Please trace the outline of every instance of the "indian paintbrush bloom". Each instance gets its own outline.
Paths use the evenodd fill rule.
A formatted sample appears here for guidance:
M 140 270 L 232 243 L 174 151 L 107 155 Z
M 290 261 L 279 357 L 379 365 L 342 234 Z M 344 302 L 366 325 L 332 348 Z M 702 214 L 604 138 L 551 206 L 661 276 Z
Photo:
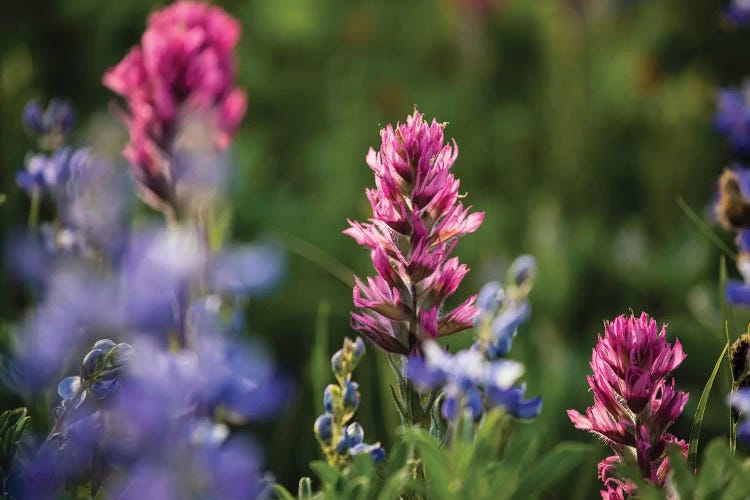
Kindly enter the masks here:
M 676 389 L 674 380 L 667 376 L 680 365 L 686 356 L 678 339 L 672 345 L 666 341 L 666 325 L 659 329 L 654 319 L 643 312 L 640 317 L 622 315 L 605 324 L 605 330 L 593 351 L 591 363 L 593 375 L 587 378 L 594 397 L 594 405 L 588 408 L 585 415 L 575 410 L 568 410 L 568 415 L 576 428 L 589 431 L 603 439 L 616 453 L 599 463 L 599 475 L 607 489 L 601 492 L 604 498 L 620 498 L 626 493 L 632 493 L 634 486 L 613 475 L 613 467 L 621 461 L 635 461 L 644 479 L 657 486 L 664 487 L 669 473 L 668 447 L 677 446 L 686 457 L 689 445 L 666 431 L 681 413 L 688 399 L 688 394 Z
M 204 124 L 200 133 L 191 136 L 200 136 L 208 149 L 218 152 L 227 148 L 245 113 L 246 97 L 243 91 L 235 87 L 235 63 L 234 50 L 239 40 L 241 28 L 238 22 L 219 7 L 193 1 L 179 1 L 151 14 L 139 46 L 134 47 L 122 61 L 103 76 L 103 84 L 127 100 L 128 112 L 122 115 L 130 135 L 124 154 L 133 166 L 134 176 L 143 190 L 144 199 L 153 206 L 176 208 L 180 166 L 177 160 L 181 146 L 181 134 L 196 123 Z
M 329 464 L 340 469 L 350 462 L 351 457 L 364 453 L 369 454 L 375 463 L 384 460 L 385 452 L 379 443 L 370 445 L 363 442 L 364 430 L 358 422 L 352 422 L 360 402 L 359 385 L 351 379 L 352 373 L 365 352 L 365 344 L 359 336 L 354 342 L 345 338 L 343 347 L 332 356 L 332 368 L 337 380 L 338 384 L 329 384 L 325 389 L 323 397 L 325 413 L 317 418 L 314 424 L 314 432 Z
M 482 223 L 484 213 L 472 212 L 459 201 L 459 182 L 450 171 L 458 152 L 456 144 L 445 144 L 443 132 L 445 125 L 434 120 L 430 123 L 416 110 L 404 123 L 382 129 L 380 150 L 369 149 L 366 160 L 375 175 L 375 189 L 366 190 L 374 215 L 366 223 L 348 220 L 350 226 L 344 233 L 354 238 L 358 244 L 369 248 L 376 275 L 363 281 L 357 277 L 353 292 L 354 304 L 360 311 L 352 313 L 352 326 L 386 351 L 404 355 L 421 353 L 422 341 L 455 333 L 470 327 L 477 312 L 472 296 L 452 311 L 444 312 L 442 307 L 446 299 L 455 292 L 469 269 L 455 257 L 448 258 L 459 238 L 476 230 Z

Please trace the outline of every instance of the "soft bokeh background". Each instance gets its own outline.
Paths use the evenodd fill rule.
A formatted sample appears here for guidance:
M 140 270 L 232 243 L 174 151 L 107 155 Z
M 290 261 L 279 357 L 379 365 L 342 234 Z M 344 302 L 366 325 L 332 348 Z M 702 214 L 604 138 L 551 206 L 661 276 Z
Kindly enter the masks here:
M 265 338 L 279 361 L 296 380 L 296 392 L 286 413 L 275 422 L 254 429 L 265 447 L 270 469 L 291 489 L 319 452 L 310 428 L 321 406 L 308 368 L 316 331 L 327 331 L 330 354 L 350 331 L 351 290 L 340 278 L 371 273 L 368 253 L 342 234 L 347 217 L 363 219 L 369 214 L 364 189 L 374 182 L 363 158 L 369 146 L 379 144 L 379 127 L 406 117 L 416 103 L 428 117 L 448 122 L 447 135 L 456 139 L 461 150 L 455 169 L 468 202 L 487 214 L 482 229 L 461 241 L 455 252 L 473 268 L 454 302 L 475 291 L 487 280 L 500 277 L 515 254 L 530 253 L 538 258 L 538 280 L 531 296 L 534 314 L 513 345 L 512 356 L 526 363 L 529 395 L 544 395 L 543 416 L 522 431 L 539 434 L 541 452 L 563 438 L 590 442 L 593 438 L 571 427 L 564 410 L 583 407 L 591 402 L 585 380 L 590 352 L 603 320 L 629 310 L 650 312 L 684 343 L 689 356 L 677 374 L 678 384 L 692 395 L 674 433 L 686 439 L 700 392 L 722 347 L 723 329 L 718 302 L 719 253 L 678 208 L 678 195 L 703 216 L 713 193 L 714 180 L 729 158 L 728 149 L 710 129 L 716 86 L 739 83 L 750 68 L 750 31 L 734 30 L 722 21 L 723 0 L 379 0 L 229 0 L 217 2 L 242 21 L 244 32 L 239 52 L 239 84 L 248 90 L 251 106 L 235 143 L 234 232 L 238 240 L 273 237 L 288 247 L 290 268 L 285 282 L 275 294 L 248 305 L 251 334 Z M 29 98 L 67 97 L 79 109 L 78 143 L 94 143 L 102 150 L 117 151 L 124 139 L 108 108 L 113 98 L 100 84 L 101 73 L 117 62 L 138 39 L 150 10 L 164 3 L 139 0 L 103 3 L 98 0 L 9 0 L 0 21 L 0 184 L 7 198 L 0 211 L 3 236 L 24 223 L 28 203 L 13 181 L 31 141 L 22 133 L 20 113 Z M 393 441 L 397 419 L 386 389 L 392 378 L 381 354 L 372 349 L 357 373 L 364 396 L 359 415 L 370 440 Z M 727 433 L 727 373 L 723 371 L 707 411 L 703 439 Z M 606 451 L 600 445 L 557 495 L 595 496 L 595 463 Z M 23 315 L 25 295 L 3 275 L 0 279 L 2 321 L 11 323 Z M 449 339 L 452 347 L 467 345 L 469 333 Z M 743 330 L 749 316 L 739 310 L 736 330 Z M 2 407 L 18 402 L 6 394 Z

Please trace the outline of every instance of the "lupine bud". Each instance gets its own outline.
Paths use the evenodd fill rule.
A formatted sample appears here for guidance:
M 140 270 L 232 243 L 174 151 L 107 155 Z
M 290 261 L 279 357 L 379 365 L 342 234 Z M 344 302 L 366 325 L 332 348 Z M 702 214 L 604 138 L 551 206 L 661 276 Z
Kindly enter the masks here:
M 343 354 L 343 350 L 337 350 L 331 358 L 331 362 L 333 373 L 339 377 L 344 377 L 345 375 L 344 371 Z
M 344 428 L 341 436 L 336 446 L 336 452 L 341 455 L 346 454 L 352 444 L 347 433 L 347 428 Z
M 65 135 L 69 134 L 73 127 L 75 120 L 75 112 L 72 106 L 69 102 L 54 98 L 49 101 L 44 117 L 45 123 L 44 123 L 47 133 L 56 132 Z
M 327 413 L 334 414 L 336 409 L 341 406 L 342 395 L 341 394 L 341 390 L 339 386 L 333 384 L 329 384 L 325 389 L 323 399 L 324 408 Z
M 516 286 L 520 287 L 525 286 L 531 286 L 535 278 L 536 268 L 536 263 L 534 257 L 527 255 L 521 255 L 511 265 L 508 271 L 508 277 L 510 282 Z
M 129 344 L 125 343 L 120 343 L 111 348 L 108 354 L 109 360 L 111 364 L 114 368 L 118 368 L 123 366 L 130 358 L 133 355 L 134 351 L 133 347 Z
M 349 453 L 354 456 L 364 453 L 368 453 L 373 461 L 376 464 L 384 460 L 385 456 L 385 451 L 379 443 L 368 445 L 363 443 L 354 446 L 350 448 Z
M 314 431 L 316 436 L 321 442 L 326 444 L 330 444 L 332 437 L 332 416 L 326 413 L 322 415 L 317 418 L 314 424 Z
M 476 305 L 484 314 L 497 314 L 505 298 L 505 293 L 500 283 L 496 281 L 492 281 L 485 284 L 480 291 L 477 297 Z M 477 316 L 478 321 L 482 316 Z
M 109 339 L 101 339 L 94 344 L 93 348 L 102 350 L 105 354 L 109 352 L 112 348 L 116 346 L 115 342 Z
M 44 117 L 43 119 L 44 112 L 42 107 L 38 100 L 31 100 L 25 107 L 23 111 L 23 123 L 27 130 L 32 133 L 40 136 L 45 134 L 44 121 Z
M 446 396 L 441 407 L 441 413 L 443 418 L 448 421 L 453 421 L 458 417 L 459 411 L 459 404 L 457 398 L 454 396 Z
M 98 363 L 104 356 L 104 352 L 99 349 L 94 349 L 85 356 L 81 368 L 81 377 L 85 380 L 90 379 L 94 374 L 97 368 Z
M 344 408 L 349 412 L 354 412 L 358 408 L 359 402 L 359 395 L 358 388 L 359 386 L 357 382 L 353 382 L 346 379 L 342 396 L 343 404 Z
M 358 422 L 354 422 L 346 428 L 346 434 L 349 436 L 350 446 L 354 446 L 359 444 L 363 442 L 364 432 L 363 428 Z
M 364 356 L 366 349 L 365 343 L 361 337 L 357 337 L 354 343 L 353 350 L 353 354 L 356 361 L 358 361 Z

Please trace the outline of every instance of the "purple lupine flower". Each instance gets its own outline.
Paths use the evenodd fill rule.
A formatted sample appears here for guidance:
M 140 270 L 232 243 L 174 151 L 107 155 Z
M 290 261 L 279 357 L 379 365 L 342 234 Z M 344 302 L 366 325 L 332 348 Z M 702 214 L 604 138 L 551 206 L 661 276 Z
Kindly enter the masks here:
M 199 2 L 179 1 L 151 14 L 139 46 L 134 47 L 122 61 L 103 76 L 103 84 L 126 99 L 129 113 L 123 115 L 130 137 L 124 153 L 133 166 L 134 175 L 143 190 L 145 200 L 156 207 L 175 206 L 177 175 L 179 168 L 175 161 L 182 131 L 187 123 L 196 121 L 206 125 L 202 139 L 210 149 L 218 151 L 228 148 L 246 110 L 246 94 L 234 86 L 235 74 L 234 50 L 240 38 L 240 23 L 220 8 Z
M 470 327 L 477 312 L 474 295 L 450 312 L 442 313 L 442 307 L 447 297 L 455 292 L 469 269 L 456 258 L 448 258 L 460 237 L 474 231 L 481 225 L 484 213 L 472 213 L 459 200 L 459 182 L 450 171 L 457 156 L 457 146 L 444 143 L 443 124 L 425 121 L 424 116 L 415 109 L 404 124 L 390 125 L 381 130 L 381 146 L 378 152 L 371 148 L 365 159 L 374 172 L 376 188 L 366 190 L 374 214 L 368 223 L 349 221 L 350 226 L 344 233 L 354 238 L 357 243 L 371 249 L 372 261 L 378 276 L 362 281 L 358 277 L 353 291 L 354 303 L 360 311 L 352 313 L 352 326 L 386 351 L 404 355 L 420 353 L 423 340 L 451 334 Z
M 725 13 L 726 17 L 731 24 L 738 26 L 746 23 L 750 18 L 750 0 L 731 0 L 730 4 L 726 9 Z
M 423 393 L 441 389 L 444 397 L 441 409 L 444 420 L 456 420 L 464 410 L 468 410 L 477 419 L 486 408 L 502 407 L 507 413 L 518 418 L 529 419 L 539 415 L 542 403 L 541 397 L 525 400 L 525 385 L 516 383 L 524 370 L 523 365 L 514 361 L 502 359 L 510 350 L 512 340 L 519 326 L 528 320 L 531 309 L 527 296 L 533 286 L 536 270 L 534 257 L 523 255 L 516 259 L 508 269 L 505 289 L 499 282 L 493 281 L 484 285 L 477 296 L 476 305 L 478 312 L 473 319 L 476 341 L 470 349 L 451 354 L 441 348 L 434 342 L 424 342 L 424 358 L 413 356 L 409 358 L 406 369 L 406 375 Z
M 444 420 L 454 420 L 460 416 L 464 410 L 468 410 L 474 419 L 479 418 L 485 408 L 501 407 L 508 413 L 518 418 L 535 418 L 541 410 L 541 398 L 525 400 L 525 386 L 516 384 L 524 371 L 523 365 L 515 361 L 505 359 L 490 361 L 477 349 L 470 349 L 451 354 L 440 347 L 436 342 L 428 341 L 423 344 L 424 357 L 413 356 L 409 358 L 406 369 L 406 376 L 422 393 L 441 388 L 444 396 L 441 412 Z
M 725 293 L 727 301 L 731 304 L 750 307 L 750 253 L 750 169 L 738 164 L 737 163 L 723 172 L 719 179 L 713 208 L 716 221 L 725 229 L 735 232 L 738 251 L 737 268 L 744 280 L 731 280 L 727 283 Z
M 87 161 L 89 152 L 87 148 L 74 149 L 69 147 L 61 147 L 49 156 L 42 154 L 36 154 L 27 158 L 25 168 L 18 173 L 16 179 L 18 185 L 30 194 L 35 190 L 49 192 L 56 196 L 63 195 L 64 186 L 72 171 L 80 168 L 80 164 Z
M 474 323 L 478 330 L 475 347 L 483 352 L 488 359 L 496 359 L 506 355 L 509 351 L 519 327 L 530 319 L 531 309 L 527 296 L 533 286 L 536 270 L 536 264 L 534 258 L 528 255 L 522 255 L 513 262 L 508 270 L 507 283 L 505 288 L 497 281 L 487 283 L 479 292 L 477 302 L 479 313 L 474 319 Z
M 737 426 L 737 438 L 745 442 L 750 442 L 750 418 L 746 418 L 750 413 L 750 388 L 742 388 L 730 394 L 728 401 L 729 403 L 738 413 L 740 418 L 745 417 Z
M 593 351 L 591 363 L 593 375 L 587 378 L 594 396 L 594 405 L 588 408 L 585 416 L 575 410 L 568 410 L 568 415 L 576 428 L 589 431 L 603 439 L 617 453 L 600 463 L 600 475 L 609 489 L 601 492 L 605 498 L 617 498 L 617 496 L 606 496 L 612 488 L 612 495 L 622 494 L 622 487 L 614 487 L 604 478 L 609 476 L 601 471 L 611 471 L 611 465 L 621 460 L 630 460 L 634 455 L 644 480 L 664 488 L 669 469 L 669 460 L 665 450 L 670 446 L 677 446 L 686 457 L 688 447 L 687 443 L 666 432 L 683 410 L 689 395 L 675 388 L 674 379 L 668 379 L 668 374 L 678 367 L 686 356 L 678 339 L 671 346 L 666 339 L 666 325 L 659 329 L 655 321 L 643 312 L 640 317 L 621 315 L 611 322 L 605 322 L 605 331 Z
M 365 353 L 364 341 L 358 337 L 354 342 L 345 337 L 344 346 L 331 357 L 331 366 L 339 384 L 330 384 L 324 389 L 323 399 L 324 413 L 317 418 L 313 426 L 314 433 L 329 464 L 338 469 L 345 467 L 353 457 L 362 454 L 368 454 L 375 464 L 385 459 L 385 451 L 379 442 L 372 444 L 364 443 L 364 430 L 358 422 L 352 421 L 360 403 L 359 385 L 351 379 L 353 371 Z
M 33 100 L 28 103 L 24 109 L 23 114 L 23 124 L 27 130 L 38 137 L 43 138 L 46 136 L 55 135 L 62 138 L 70 133 L 73 127 L 75 120 L 75 113 L 73 108 L 68 101 L 53 98 L 49 102 L 46 109 L 43 108 L 38 100 Z
M 750 92 L 750 83 L 745 83 L 742 88 L 729 88 L 720 90 L 717 97 L 717 109 L 714 118 L 714 125 L 717 131 L 726 138 L 735 152 L 743 154 L 750 152 L 750 107 L 748 103 L 748 92 Z

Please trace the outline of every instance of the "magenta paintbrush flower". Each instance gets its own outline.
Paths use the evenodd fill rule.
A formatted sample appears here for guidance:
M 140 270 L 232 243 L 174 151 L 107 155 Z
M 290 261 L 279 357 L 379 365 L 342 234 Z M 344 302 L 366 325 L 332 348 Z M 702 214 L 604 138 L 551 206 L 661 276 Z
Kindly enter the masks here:
M 390 125 L 381 130 L 381 146 L 379 151 L 369 150 L 366 161 L 374 172 L 376 188 L 366 190 L 374 215 L 366 224 L 349 220 L 350 227 L 343 232 L 354 238 L 359 244 L 370 248 L 373 265 L 378 275 L 364 282 L 357 277 L 353 293 L 358 312 L 352 313 L 352 325 L 386 351 L 402 354 L 421 353 L 421 340 L 450 334 L 469 328 L 477 312 L 474 295 L 451 312 L 441 311 L 445 299 L 454 293 L 469 269 L 456 258 L 448 258 L 460 237 L 475 230 L 481 225 L 484 213 L 472 212 L 459 201 L 459 182 L 450 171 L 458 152 L 456 144 L 445 144 L 443 132 L 445 125 L 434 120 L 430 124 L 416 109 L 404 124 Z
M 623 460 L 635 460 L 644 479 L 663 488 L 670 468 L 666 451 L 669 446 L 677 446 L 687 456 L 687 443 L 666 432 L 683 410 L 689 395 L 675 388 L 674 380 L 666 377 L 687 358 L 678 339 L 672 345 L 666 341 L 666 326 L 658 327 L 654 319 L 643 312 L 640 317 L 621 315 L 611 322 L 605 322 L 605 331 L 593 351 L 591 363 L 593 375 L 587 378 L 594 396 L 594 405 L 588 408 L 585 416 L 575 410 L 568 410 L 568 416 L 578 429 L 586 430 L 601 437 L 617 454 L 599 463 L 599 475 L 607 489 L 602 492 L 603 498 L 620 498 L 633 492 L 633 485 L 616 477 L 613 470 L 614 465 Z
M 128 112 L 122 115 L 130 135 L 124 154 L 133 165 L 136 179 L 143 189 L 146 201 L 158 207 L 174 205 L 176 178 L 179 174 L 175 159 L 175 149 L 186 120 L 199 120 L 208 130 L 200 136 L 207 146 L 223 149 L 228 146 L 245 113 L 246 97 L 243 91 L 235 87 L 235 63 L 234 52 L 241 30 L 238 22 L 220 8 L 197 2 L 180 1 L 151 14 L 139 46 L 135 46 L 119 64 L 106 72 L 103 78 L 104 85 L 125 98 L 128 105 Z

